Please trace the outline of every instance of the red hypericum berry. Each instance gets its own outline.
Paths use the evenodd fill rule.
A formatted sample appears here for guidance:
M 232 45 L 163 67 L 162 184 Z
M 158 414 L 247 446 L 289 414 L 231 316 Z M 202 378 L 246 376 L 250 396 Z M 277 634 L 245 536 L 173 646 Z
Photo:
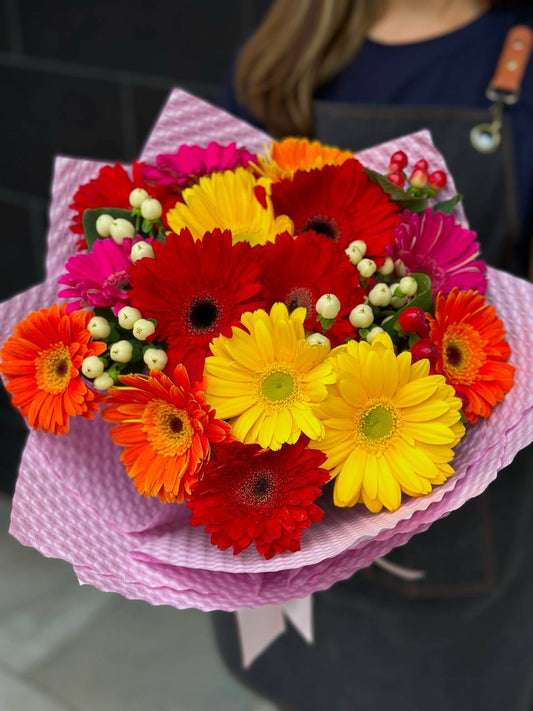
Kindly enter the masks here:
M 414 187 L 420 189 L 424 188 L 427 184 L 428 176 L 427 170 L 419 168 L 413 171 L 409 179 L 410 184 Z
M 461 400 L 462 404 L 462 409 L 464 410 L 468 407 L 469 401 L 468 397 L 463 393 L 459 391 L 456 390 L 455 395 L 457 398 Z
M 443 171 L 437 170 L 439 171 L 435 171 L 428 176 L 428 184 L 437 190 L 440 190 L 444 188 L 447 182 L 447 174 Z
M 405 333 L 416 333 L 421 335 L 419 332 L 423 327 L 426 320 L 422 309 L 418 307 L 406 307 L 400 314 L 398 318 L 398 322 L 400 326 Z
M 416 162 L 414 166 L 414 170 L 419 169 L 426 171 L 428 171 L 429 166 L 427 160 L 423 159 L 421 159 Z
M 411 346 L 410 350 L 413 363 L 425 358 L 429 360 L 431 365 L 435 367 L 439 353 L 434 343 L 428 338 L 422 338 Z
M 397 163 L 401 165 L 400 171 L 401 170 L 405 169 L 408 163 L 408 159 L 406 153 L 400 150 L 396 152 L 391 156 L 390 161 L 392 163 Z
M 405 182 L 405 178 L 402 172 L 391 172 L 387 177 L 388 180 L 394 185 L 400 188 L 404 186 Z
M 403 165 L 400 163 L 395 161 L 391 161 L 388 168 L 388 173 L 395 173 L 397 172 L 402 173 L 403 169 Z

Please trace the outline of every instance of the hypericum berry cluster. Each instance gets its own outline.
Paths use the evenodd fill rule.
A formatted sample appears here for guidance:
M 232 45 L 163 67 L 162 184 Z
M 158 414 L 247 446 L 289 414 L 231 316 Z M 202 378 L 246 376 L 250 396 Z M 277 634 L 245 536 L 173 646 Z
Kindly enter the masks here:
M 398 317 L 398 325 L 401 330 L 400 335 L 404 334 L 408 338 L 409 346 L 413 363 L 426 357 L 430 362 L 431 366 L 435 367 L 438 357 L 438 351 L 434 343 L 428 338 L 430 331 L 430 327 L 429 322 L 421 308 L 417 307 L 406 307 Z
M 428 161 L 422 158 L 415 163 L 412 172 L 407 180 L 406 170 L 409 162 L 406 153 L 402 151 L 397 151 L 391 157 L 389 164 L 387 179 L 394 185 L 403 189 L 407 181 L 409 185 L 407 193 L 419 197 L 427 197 L 432 198 L 436 196 L 437 192 L 445 187 L 447 180 L 447 176 L 445 171 L 439 170 L 429 173 L 429 168 Z
M 126 238 L 134 239 L 136 235 L 142 238 L 141 231 L 147 237 L 152 238 L 157 237 L 159 232 L 164 228 L 161 218 L 163 209 L 158 199 L 152 198 L 144 188 L 136 188 L 129 194 L 129 200 L 131 207 L 131 220 L 123 217 L 115 217 L 111 214 L 105 213 L 99 216 L 96 221 L 96 231 L 101 238 L 111 238 L 120 246 Z M 131 255 L 132 261 L 145 256 L 154 256 L 150 244 L 142 239 L 138 239 Z
M 110 309 L 107 317 L 96 315 L 89 322 L 88 329 L 93 339 L 107 343 L 107 350 L 100 356 L 91 356 L 82 362 L 82 373 L 93 382 L 93 386 L 99 390 L 106 390 L 117 383 L 119 375 L 135 372 L 142 372 L 146 367 L 152 370 L 163 370 L 167 365 L 168 357 L 162 345 L 155 343 L 142 343 L 155 333 L 156 323 L 154 319 L 143 319 L 140 310 L 130 306 L 125 306 L 118 312 L 117 317 L 113 316 Z
M 369 290 L 362 303 L 354 304 L 348 316 L 350 324 L 358 332 L 354 337 L 371 342 L 376 335 L 384 331 L 383 324 L 390 319 L 395 318 L 418 293 L 418 282 L 413 276 L 405 275 L 405 268 L 402 262 L 395 264 L 389 256 L 379 269 L 374 261 L 365 258 L 367 247 L 365 243 L 359 240 L 351 243 L 345 251 L 351 263 L 357 268 L 361 282 Z M 324 334 L 333 325 L 341 309 L 341 304 L 336 294 L 328 293 L 321 296 L 316 303 L 317 319 L 324 333 L 310 333 L 306 339 L 312 344 L 330 345 L 329 339 Z

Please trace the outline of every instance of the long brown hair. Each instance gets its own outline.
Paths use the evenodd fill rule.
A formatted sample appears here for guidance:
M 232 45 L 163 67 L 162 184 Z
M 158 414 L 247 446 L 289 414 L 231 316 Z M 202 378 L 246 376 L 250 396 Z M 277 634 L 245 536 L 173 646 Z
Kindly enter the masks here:
M 253 114 L 274 136 L 299 135 L 311 135 L 313 130 L 312 109 L 312 97 L 316 90 L 346 67 L 362 45 L 369 30 L 385 8 L 382 0 L 275 0 L 261 24 L 243 48 L 237 61 L 234 84 L 237 100 Z M 528 6 L 523 0 L 489 0 L 489 6 Z
M 311 102 L 314 91 L 334 76 L 347 65 L 362 44 L 369 29 L 380 13 L 382 4 L 379 0 L 275 0 L 262 23 L 240 53 L 236 68 L 234 84 L 237 100 L 275 135 L 310 135 L 313 129 Z

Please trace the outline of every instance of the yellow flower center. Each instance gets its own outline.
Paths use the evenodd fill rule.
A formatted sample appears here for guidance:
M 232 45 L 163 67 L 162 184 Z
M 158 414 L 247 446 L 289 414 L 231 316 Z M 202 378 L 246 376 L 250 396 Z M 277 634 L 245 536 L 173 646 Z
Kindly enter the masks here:
M 398 409 L 389 401 L 375 399 L 370 401 L 365 408 L 360 408 L 354 418 L 354 439 L 357 445 L 364 447 L 367 451 L 374 452 L 381 451 L 388 446 L 399 430 L 401 419 Z
M 40 353 L 35 362 L 36 372 L 36 380 L 39 388 L 51 394 L 58 394 L 62 392 L 67 388 L 72 376 L 71 372 L 72 368 L 72 363 L 69 350 L 66 345 L 60 342 Z
M 192 444 L 193 430 L 190 419 L 187 413 L 167 403 L 159 401 L 151 401 L 146 405 L 143 415 L 143 421 L 148 440 L 158 454 L 169 457 L 183 454 Z
M 448 381 L 452 383 L 458 383 L 469 385 L 476 381 L 479 370 L 487 359 L 484 350 L 485 344 L 479 332 L 470 325 L 464 324 L 455 324 L 447 328 L 443 338 L 442 351 L 444 372 Z
M 301 377 L 297 372 L 292 365 L 285 363 L 272 363 L 258 378 L 256 382 L 256 397 L 266 409 L 270 411 L 283 409 L 291 405 L 296 401 L 301 399 Z

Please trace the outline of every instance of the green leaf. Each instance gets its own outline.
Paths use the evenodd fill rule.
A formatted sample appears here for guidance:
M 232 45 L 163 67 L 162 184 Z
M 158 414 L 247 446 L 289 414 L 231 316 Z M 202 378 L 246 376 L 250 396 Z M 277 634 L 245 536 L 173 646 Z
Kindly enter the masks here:
M 147 235 L 149 234 L 152 228 L 153 224 L 153 222 L 149 220 L 143 219 L 141 226 L 142 231 Z
M 392 184 L 384 175 L 365 167 L 365 171 L 371 181 L 381 186 L 384 191 L 390 195 L 391 199 L 405 209 L 409 209 L 411 212 L 416 213 L 423 211 L 428 205 L 428 198 L 411 195 L 407 193 L 402 189 Z
M 87 209 L 84 211 L 82 220 L 85 238 L 90 252 L 91 251 L 95 241 L 103 238 L 98 233 L 96 230 L 96 222 L 99 217 L 104 214 L 110 214 L 114 219 L 121 218 L 126 219 L 135 226 L 134 220 L 131 216 L 131 211 L 117 208 L 98 208 L 96 209 Z
M 462 199 L 462 195 L 458 194 L 453 197 L 445 201 L 438 203 L 433 206 L 433 212 L 439 211 L 446 215 L 452 214 L 455 207 Z

